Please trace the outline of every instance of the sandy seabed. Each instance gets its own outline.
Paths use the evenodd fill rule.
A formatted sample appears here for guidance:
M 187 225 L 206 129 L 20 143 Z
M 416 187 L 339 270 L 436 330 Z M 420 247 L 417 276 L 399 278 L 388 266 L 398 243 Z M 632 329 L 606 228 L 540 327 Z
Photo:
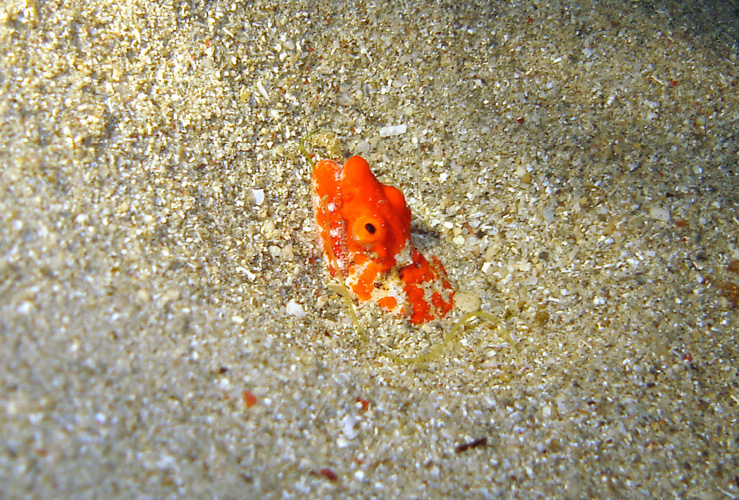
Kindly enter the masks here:
M 739 497 L 739 136 L 739 6 L 734 2 L 338 2 L 326 1 L 188 2 L 112 1 L 31 2 L 8 0 L 0 8 L 0 486 L 3 498 L 646 498 L 729 499 Z M 343 155 L 362 153 L 382 181 L 401 188 L 412 210 L 415 243 L 442 261 L 457 290 L 457 309 L 441 322 L 417 326 L 368 306 L 357 308 L 363 340 L 326 270 L 316 240 L 310 196 L 310 167 L 298 150 L 300 140 L 316 129 L 333 133 Z M 429 352 L 465 313 L 479 308 L 497 319 L 470 325 L 435 359 L 418 365 L 392 361 Z

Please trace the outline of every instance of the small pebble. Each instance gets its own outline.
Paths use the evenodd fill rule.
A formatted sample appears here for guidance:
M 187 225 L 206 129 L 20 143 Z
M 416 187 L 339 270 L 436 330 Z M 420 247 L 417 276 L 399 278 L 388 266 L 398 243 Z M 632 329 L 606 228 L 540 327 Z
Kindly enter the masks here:
M 357 143 L 356 150 L 356 154 L 360 155 L 361 156 L 366 156 L 369 154 L 370 150 L 370 143 L 364 140 L 362 140 Z
M 380 137 L 388 137 L 400 135 L 406 133 L 407 127 L 404 123 L 400 125 L 392 126 L 387 126 L 380 128 L 379 133 Z
M 265 197 L 264 194 L 264 190 L 260 189 L 252 189 L 252 191 L 254 198 L 255 203 L 257 206 L 261 206 L 264 201 Z
M 455 296 L 455 302 L 457 306 L 461 311 L 466 313 L 480 310 L 482 303 L 481 297 L 477 293 L 471 292 L 458 292 Z
M 286 305 L 286 314 L 294 316 L 298 319 L 304 319 L 307 315 L 302 305 L 298 303 L 292 298 Z
M 666 222 L 670 219 L 670 211 L 662 207 L 657 206 L 653 206 L 649 208 L 649 216 L 654 219 Z

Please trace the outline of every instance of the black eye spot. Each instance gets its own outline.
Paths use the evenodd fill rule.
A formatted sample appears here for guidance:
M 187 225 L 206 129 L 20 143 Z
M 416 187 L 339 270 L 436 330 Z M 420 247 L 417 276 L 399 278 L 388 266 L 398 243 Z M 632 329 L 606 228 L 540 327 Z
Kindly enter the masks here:
M 365 228 L 369 234 L 374 234 L 376 231 L 376 229 L 374 225 L 370 223 L 366 223 L 368 224 L 365 224 Z

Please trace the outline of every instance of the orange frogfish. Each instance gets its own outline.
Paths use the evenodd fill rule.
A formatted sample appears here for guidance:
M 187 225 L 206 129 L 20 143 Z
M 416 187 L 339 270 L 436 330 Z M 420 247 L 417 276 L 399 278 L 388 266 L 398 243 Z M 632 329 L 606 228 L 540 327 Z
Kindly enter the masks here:
M 332 160 L 322 160 L 315 165 L 312 175 L 313 204 L 323 250 L 326 254 L 331 275 L 343 277 L 346 286 L 360 302 L 373 302 L 383 310 L 408 318 L 413 324 L 420 324 L 444 317 L 452 309 L 454 292 L 441 262 L 435 257 L 428 259 L 412 245 L 410 231 L 411 213 L 401 192 L 394 187 L 380 183 L 371 171 L 366 160 L 359 156 L 352 156 L 343 166 Z

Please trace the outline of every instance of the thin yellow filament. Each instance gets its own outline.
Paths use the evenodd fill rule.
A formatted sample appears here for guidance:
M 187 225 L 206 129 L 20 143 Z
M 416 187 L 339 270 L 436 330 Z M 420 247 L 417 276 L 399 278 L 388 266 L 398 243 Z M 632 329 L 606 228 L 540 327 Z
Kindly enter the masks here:
M 484 311 L 473 311 L 465 315 L 458 321 L 454 325 L 448 333 L 444 337 L 441 343 L 436 345 L 425 354 L 410 358 L 404 358 L 388 353 L 383 353 L 396 363 L 413 364 L 419 364 L 432 361 L 439 357 L 447 346 L 456 340 L 459 335 L 464 329 L 469 321 L 475 318 L 481 318 L 490 322 L 494 322 L 498 319 L 492 314 Z M 507 341 L 512 344 L 512 340 L 509 333 L 505 331 L 505 336 Z

